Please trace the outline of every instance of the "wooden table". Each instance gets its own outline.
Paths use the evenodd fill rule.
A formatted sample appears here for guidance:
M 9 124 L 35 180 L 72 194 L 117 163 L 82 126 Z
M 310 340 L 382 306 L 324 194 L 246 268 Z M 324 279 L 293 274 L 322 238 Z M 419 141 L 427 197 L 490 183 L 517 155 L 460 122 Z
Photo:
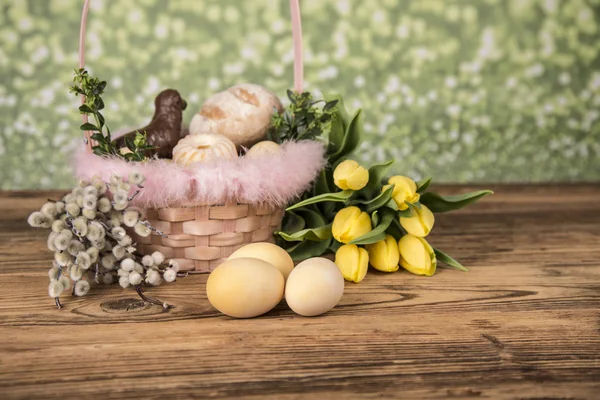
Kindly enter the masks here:
M 600 185 L 562 185 L 558 186 L 499 186 L 494 195 L 467 210 L 438 216 L 431 242 L 455 256 L 471 269 L 468 273 L 440 268 L 434 278 L 420 277 L 401 272 L 390 274 L 370 272 L 361 284 L 346 283 L 346 293 L 336 309 L 320 317 L 304 318 L 294 314 L 283 304 L 258 319 L 235 320 L 218 313 L 208 304 L 205 293 L 206 275 L 183 278 L 175 284 L 149 289 L 149 293 L 177 306 L 167 313 L 155 306 L 140 306 L 135 293 L 117 286 L 96 287 L 84 298 L 64 297 L 65 309 L 57 310 L 47 294 L 47 270 L 51 257 L 44 244 L 47 231 L 30 229 L 24 221 L 29 212 L 41 206 L 47 197 L 57 197 L 59 192 L 14 192 L 0 195 L 0 398 L 139 398 L 152 399 L 226 397 L 262 398 L 428 398 L 600 399 Z M 456 186 L 440 188 L 448 193 L 468 189 Z

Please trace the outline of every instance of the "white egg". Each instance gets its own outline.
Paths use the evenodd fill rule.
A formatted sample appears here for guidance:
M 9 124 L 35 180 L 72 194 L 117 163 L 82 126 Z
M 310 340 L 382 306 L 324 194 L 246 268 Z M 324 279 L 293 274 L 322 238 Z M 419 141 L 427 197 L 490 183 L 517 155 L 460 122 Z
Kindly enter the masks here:
M 344 279 L 339 269 L 333 261 L 325 258 L 316 257 L 303 261 L 294 268 L 290 274 L 287 281 L 285 291 L 285 296 L 288 306 L 296 313 L 303 316 L 316 316 L 325 313 L 335 307 L 339 302 L 343 295 L 344 289 Z
M 237 258 L 226 262 L 218 266 L 209 276 L 206 286 L 207 297 L 212 306 L 221 312 L 232 317 L 241 318 L 252 318 L 263 314 L 274 308 L 282 300 L 284 289 L 284 278 L 277 268 L 267 262 L 253 258 Z

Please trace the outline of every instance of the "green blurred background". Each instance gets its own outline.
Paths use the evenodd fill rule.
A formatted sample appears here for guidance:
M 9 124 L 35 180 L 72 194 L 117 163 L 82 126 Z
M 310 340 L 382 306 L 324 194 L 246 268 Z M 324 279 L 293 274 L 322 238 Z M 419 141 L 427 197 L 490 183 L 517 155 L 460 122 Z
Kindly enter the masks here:
M 432 174 L 437 181 L 460 182 L 600 181 L 600 0 L 301 0 L 305 45 L 307 88 L 344 94 L 348 107 L 365 109 L 367 137 L 357 157 L 368 163 L 397 158 L 395 171 L 417 178 Z M 179 89 L 190 105 L 183 118 L 187 124 L 207 96 L 238 82 L 262 83 L 283 97 L 292 80 L 291 36 L 287 0 L 110 0 L 92 0 L 88 31 L 87 58 L 91 72 L 108 81 L 106 118 L 111 129 L 142 127 L 151 116 L 153 97 L 164 87 Z M 67 187 L 72 184 L 70 156 L 79 139 L 77 99 L 68 93 L 72 70 L 77 64 L 77 47 L 81 0 L 0 0 L 0 189 Z

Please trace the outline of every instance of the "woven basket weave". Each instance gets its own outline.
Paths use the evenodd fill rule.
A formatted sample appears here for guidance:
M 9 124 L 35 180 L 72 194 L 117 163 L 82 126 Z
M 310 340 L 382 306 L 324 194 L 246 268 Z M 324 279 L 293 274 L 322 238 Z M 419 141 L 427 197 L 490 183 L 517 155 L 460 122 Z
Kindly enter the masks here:
M 156 210 L 145 210 L 145 216 L 153 227 L 165 234 L 165 237 L 154 233 L 146 238 L 133 234 L 134 240 L 139 243 L 138 250 L 143 254 L 150 254 L 154 251 L 160 251 L 168 258 L 177 260 L 184 271 L 209 272 L 225 260 L 236 250 L 246 244 L 256 242 L 274 242 L 273 232 L 280 228 L 284 213 L 284 209 L 275 209 L 245 204 L 230 204 L 175 208 L 164 208 Z

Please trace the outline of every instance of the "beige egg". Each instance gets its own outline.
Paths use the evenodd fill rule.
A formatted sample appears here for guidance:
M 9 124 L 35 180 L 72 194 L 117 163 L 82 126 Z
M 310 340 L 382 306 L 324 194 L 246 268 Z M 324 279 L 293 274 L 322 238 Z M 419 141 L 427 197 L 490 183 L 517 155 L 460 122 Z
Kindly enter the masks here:
M 269 263 L 276 267 L 287 280 L 294 267 L 294 263 L 288 252 L 275 244 L 264 242 L 260 242 L 258 243 L 252 243 L 242 247 L 229 256 L 228 260 L 231 260 L 239 258 L 256 258 Z
M 207 297 L 212 306 L 226 315 L 237 318 L 252 318 L 263 314 L 274 308 L 282 300 L 284 289 L 284 278 L 277 268 L 267 262 L 253 258 L 237 258 L 226 262 L 218 266 L 210 275 L 206 284 Z
M 274 110 L 281 112 L 283 108 L 277 96 L 262 86 L 254 84 L 240 84 L 230 88 L 225 91 L 217 93 L 207 99 L 203 104 L 200 111 L 192 118 L 189 129 L 191 134 L 208 133 L 222 134 L 230 139 L 238 146 L 250 147 L 255 143 L 265 139 L 267 130 L 269 128 Z
M 297 265 L 288 277 L 285 290 L 285 296 L 288 306 L 296 313 L 303 316 L 315 316 L 320 315 L 334 308 L 339 302 L 343 295 L 344 289 L 344 279 L 340 271 L 334 262 L 328 259 L 319 257 L 315 257 L 306 260 Z
M 173 150 L 173 161 L 178 164 L 188 166 L 197 163 L 205 163 L 221 159 L 229 160 L 237 158 L 237 153 L 236 146 L 227 138 L 221 135 L 213 134 L 199 134 L 195 135 L 189 135 L 181 139 L 177 144 Z
M 245 156 L 251 158 L 261 156 L 281 153 L 281 147 L 276 143 L 272 141 L 263 141 L 256 144 L 249 149 Z

